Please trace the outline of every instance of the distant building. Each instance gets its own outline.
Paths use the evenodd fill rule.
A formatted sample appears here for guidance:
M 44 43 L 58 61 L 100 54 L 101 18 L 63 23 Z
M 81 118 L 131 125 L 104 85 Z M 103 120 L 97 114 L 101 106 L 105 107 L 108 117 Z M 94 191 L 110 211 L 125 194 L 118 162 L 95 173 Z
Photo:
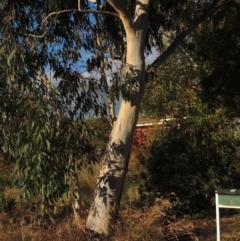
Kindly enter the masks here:
M 174 117 L 170 117 L 162 119 L 158 120 L 149 120 L 151 119 L 145 120 L 140 119 L 137 124 L 133 140 L 133 146 L 141 147 L 145 147 L 148 142 L 152 140 L 153 137 L 156 130 L 156 129 L 163 128 L 168 132 L 169 130 L 169 128 L 165 126 L 166 123 L 175 119 Z

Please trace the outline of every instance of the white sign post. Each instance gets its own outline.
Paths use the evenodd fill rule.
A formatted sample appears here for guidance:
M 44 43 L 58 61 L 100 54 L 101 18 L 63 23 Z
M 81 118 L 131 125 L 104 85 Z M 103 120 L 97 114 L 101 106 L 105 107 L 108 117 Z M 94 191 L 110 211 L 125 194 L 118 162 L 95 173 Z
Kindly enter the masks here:
M 217 235 L 217 241 L 220 241 L 221 236 L 220 235 L 220 215 L 219 208 L 227 208 L 240 209 L 240 189 L 220 189 L 215 192 L 216 208 L 216 217 Z

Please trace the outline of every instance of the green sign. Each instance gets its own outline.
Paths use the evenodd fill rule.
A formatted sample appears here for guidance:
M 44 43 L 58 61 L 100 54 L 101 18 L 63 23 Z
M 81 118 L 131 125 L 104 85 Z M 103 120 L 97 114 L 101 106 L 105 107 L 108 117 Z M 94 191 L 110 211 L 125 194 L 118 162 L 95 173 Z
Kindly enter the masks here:
M 218 197 L 218 205 L 227 207 L 231 208 L 232 207 L 240 207 L 240 190 L 238 189 L 221 189 L 217 191 Z
M 231 208 L 240 209 L 240 189 L 220 189 L 215 192 L 216 204 L 216 217 L 217 235 L 217 241 L 221 241 L 220 228 L 220 215 L 219 208 Z

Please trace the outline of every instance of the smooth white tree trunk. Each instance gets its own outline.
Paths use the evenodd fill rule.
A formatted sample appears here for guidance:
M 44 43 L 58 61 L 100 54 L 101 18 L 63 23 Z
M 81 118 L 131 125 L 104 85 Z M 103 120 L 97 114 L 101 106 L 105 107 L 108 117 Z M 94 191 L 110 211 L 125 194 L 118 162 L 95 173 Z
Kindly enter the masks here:
M 105 153 L 97 183 L 97 185 L 94 196 L 94 201 L 91 208 L 87 222 L 87 227 L 99 233 L 109 234 L 109 229 L 110 225 L 117 214 L 122 191 L 122 189 L 126 173 L 130 149 L 138 117 L 139 109 L 143 93 L 144 84 L 142 83 L 138 88 L 138 91 L 132 95 L 129 100 L 123 100 L 120 109 L 118 117 L 114 125 L 107 148 Z M 143 70 L 139 76 L 143 83 L 144 76 Z
M 130 26 L 125 26 L 127 37 L 126 67 L 130 76 L 132 76 L 136 80 L 136 84 L 132 89 L 131 93 L 128 93 L 128 98 L 122 100 L 118 116 L 111 133 L 109 142 L 106 149 L 96 187 L 94 195 L 94 200 L 90 209 L 87 221 L 87 227 L 92 230 L 98 233 L 110 234 L 113 225 L 118 213 L 121 196 L 125 177 L 127 169 L 129 155 L 136 124 L 137 123 L 140 106 L 143 95 L 145 83 L 145 72 L 144 53 L 143 53 L 147 27 L 147 14 L 146 9 L 140 9 L 140 5 L 136 7 L 135 21 L 132 24 L 131 28 L 127 29 Z M 148 1 L 142 1 L 141 7 L 145 2 L 146 8 L 148 5 Z M 126 79 L 126 81 L 133 81 L 133 79 Z

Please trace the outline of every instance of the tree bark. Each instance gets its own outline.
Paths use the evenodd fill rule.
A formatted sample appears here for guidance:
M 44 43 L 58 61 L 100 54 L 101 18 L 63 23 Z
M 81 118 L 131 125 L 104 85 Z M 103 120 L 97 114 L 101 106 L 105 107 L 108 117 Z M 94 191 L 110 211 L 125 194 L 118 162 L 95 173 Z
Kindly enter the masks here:
M 127 40 L 126 66 L 129 78 L 125 81 L 134 81 L 134 85 L 129 93 L 126 93 L 128 97 L 122 100 L 122 101 L 118 117 L 114 125 L 110 136 L 110 140 L 107 146 L 103 160 L 94 195 L 94 200 L 90 209 L 87 221 L 87 227 L 92 230 L 98 233 L 103 233 L 107 235 L 111 233 L 111 229 L 118 213 L 121 195 L 127 168 L 130 149 L 138 117 L 141 100 L 143 96 L 145 84 L 145 76 L 144 45 L 146 36 L 148 17 L 149 0 L 143 0 L 136 3 L 135 15 L 135 19 L 133 20 L 129 18 L 120 2 L 121 1 L 110 1 L 110 4 L 112 4 L 118 12 L 125 28 Z

